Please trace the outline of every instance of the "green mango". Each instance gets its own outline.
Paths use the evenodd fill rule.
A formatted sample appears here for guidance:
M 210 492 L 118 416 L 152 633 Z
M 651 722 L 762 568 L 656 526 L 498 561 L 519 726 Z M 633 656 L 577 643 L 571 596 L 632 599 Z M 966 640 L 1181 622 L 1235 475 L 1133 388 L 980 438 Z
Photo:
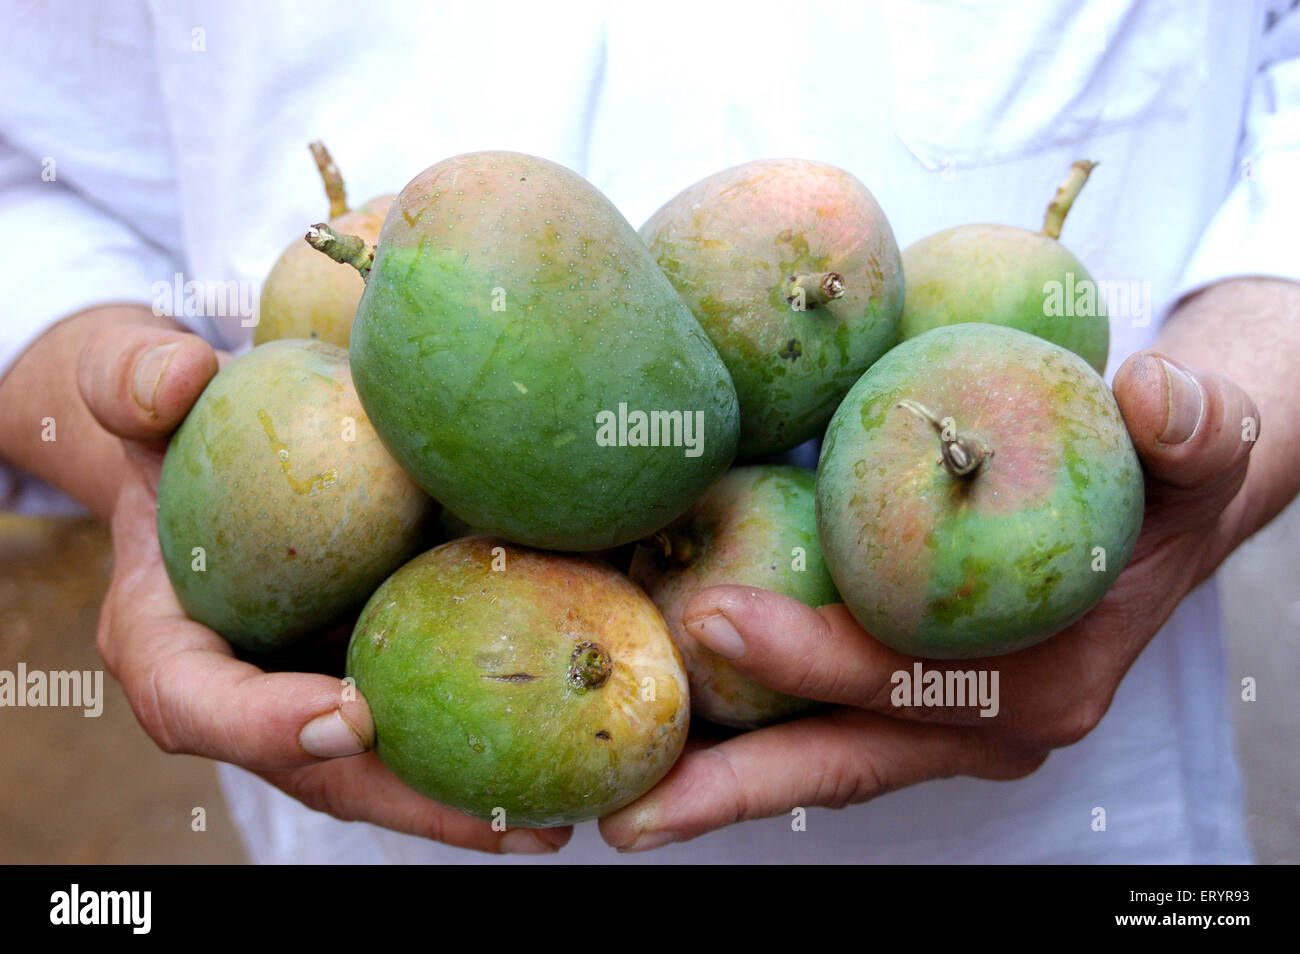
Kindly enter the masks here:
M 750 729 L 817 709 L 819 703 L 785 694 L 750 679 L 722 657 L 700 644 L 683 626 L 683 613 L 692 596 L 704 588 L 725 584 L 755 587 L 780 593 L 814 607 L 841 602 L 820 552 L 815 515 L 815 473 L 809 469 L 783 465 L 759 465 L 732 469 L 682 517 L 638 547 L 629 573 L 659 607 L 687 666 L 693 713 L 715 723 Z
M 904 297 L 902 265 L 891 226 L 870 191 L 851 174 L 827 164 L 793 158 L 751 162 L 708 176 L 667 202 L 639 230 L 654 256 L 717 347 L 734 380 L 741 408 L 740 458 L 778 453 L 820 435 L 841 399 L 859 376 L 897 340 Z
M 235 646 L 256 653 L 284 648 L 322 629 L 349 610 L 360 606 L 389 573 L 413 553 L 433 504 L 386 451 L 366 418 L 350 378 L 346 351 L 324 342 L 285 340 L 264 344 L 231 362 L 212 379 L 172 439 L 164 460 L 158 487 L 158 532 L 164 565 L 179 600 L 190 617 L 214 629 Z
M 1049 208 L 1043 232 L 1003 225 L 978 224 L 961 226 L 936 233 L 909 246 L 901 255 L 907 291 L 901 323 L 902 338 L 909 339 L 935 328 L 969 321 L 1003 325 L 1036 335 L 1080 355 L 1101 375 L 1105 372 L 1109 347 L 1109 324 L 1104 301 L 1085 266 L 1057 240 L 1063 220 L 1094 164 L 1077 162 Z
M 485 152 L 451 158 L 426 169 L 402 190 L 384 224 L 351 335 L 352 370 L 364 405 L 386 445 L 425 490 L 466 523 L 512 541 L 549 549 L 581 551 L 613 547 L 638 539 L 673 520 L 726 469 L 736 452 L 738 411 L 734 386 L 717 352 L 632 229 L 607 199 L 581 177 L 553 163 L 517 153 Z M 327 253 L 366 269 L 370 252 L 363 244 L 324 230 L 308 240 Z
M 1104 596 L 1131 556 L 1142 524 L 1144 501 L 1142 469 L 1113 394 L 1095 370 L 1076 354 L 1027 333 L 992 324 L 966 323 L 933 330 L 896 346 L 856 383 L 828 426 L 819 465 L 816 493 L 819 535 L 825 560 L 845 604 L 870 636 L 899 651 L 928 658 L 980 657 L 1016 651 L 1042 641 L 1080 618 Z
M 429 798 L 475 816 L 525 827 L 562 826 L 610 814 L 650 790 L 669 770 L 683 750 L 689 724 L 689 693 L 680 657 L 655 606 L 631 581 L 595 558 L 533 551 L 483 535 L 452 540 L 408 562 L 378 589 L 362 611 L 348 649 L 347 672 L 369 704 L 374 719 L 377 756 L 407 785 Z

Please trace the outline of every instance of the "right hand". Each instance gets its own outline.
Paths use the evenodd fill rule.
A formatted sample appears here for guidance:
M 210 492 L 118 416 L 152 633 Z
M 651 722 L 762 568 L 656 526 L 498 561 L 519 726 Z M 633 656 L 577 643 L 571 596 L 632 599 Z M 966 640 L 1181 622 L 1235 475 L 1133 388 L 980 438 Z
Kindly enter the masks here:
M 363 821 L 456 846 L 495 853 L 552 853 L 569 841 L 572 828 L 493 830 L 490 824 L 436 803 L 408 789 L 373 753 L 374 727 L 368 705 L 355 690 L 344 699 L 342 680 L 327 675 L 296 672 L 269 673 L 234 656 L 231 646 L 214 631 L 187 618 L 173 590 L 162 563 L 156 528 L 156 490 L 166 443 L 218 368 L 218 354 L 196 335 L 143 325 L 113 327 L 93 336 L 79 352 L 78 383 L 84 401 L 100 425 L 123 441 L 127 466 L 111 517 L 114 569 L 98 622 L 97 647 L 107 667 L 121 685 L 141 725 L 164 752 L 196 754 L 242 766 L 312 808 L 346 821 Z

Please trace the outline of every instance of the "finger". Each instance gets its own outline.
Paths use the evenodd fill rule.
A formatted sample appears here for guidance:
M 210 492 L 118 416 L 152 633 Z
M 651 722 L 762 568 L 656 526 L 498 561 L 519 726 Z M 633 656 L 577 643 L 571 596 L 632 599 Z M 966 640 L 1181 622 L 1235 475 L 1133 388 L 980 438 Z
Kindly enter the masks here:
M 930 779 L 960 774 L 1002 780 L 1022 777 L 1038 767 L 1046 756 L 1042 750 L 1015 747 L 978 730 L 908 723 L 859 710 L 839 708 L 829 713 L 741 735 L 713 747 L 685 754 L 665 779 L 648 794 L 599 823 L 603 838 L 621 851 L 644 850 L 692 838 L 733 823 L 780 814 L 799 806 L 840 807 Z
M 1125 617 L 1137 607 L 1157 618 L 1170 612 L 1130 578 L 1123 578 L 1084 621 L 1035 646 L 997 658 L 948 661 L 924 660 L 894 651 L 869 637 L 842 603 L 814 609 L 776 593 L 747 587 L 715 586 L 693 595 L 684 612 L 684 626 L 692 636 L 724 657 L 741 672 L 770 687 L 797 696 L 859 708 L 908 721 L 977 727 L 1048 747 L 1071 744 L 1090 732 L 1105 714 L 1118 679 L 1141 650 L 1139 632 Z M 917 665 L 927 674 L 960 672 L 964 704 L 916 705 Z M 1062 671 L 1072 674 L 1067 684 L 1059 682 Z
M 520 828 L 495 831 L 490 823 L 459 812 L 421 796 L 406 786 L 373 753 L 317 764 L 286 772 L 258 773 L 273 785 L 312 808 L 345 821 L 362 821 L 458 847 L 503 854 L 549 854 L 566 845 L 572 835 L 572 826 L 549 829 Z
M 134 481 L 124 489 L 113 520 L 115 567 L 100 622 L 99 647 L 105 662 L 120 682 L 142 726 L 165 751 L 197 754 L 257 769 L 282 769 L 312 764 L 321 760 L 360 753 L 373 743 L 374 728 L 367 703 L 351 685 L 331 676 L 303 673 L 265 673 L 252 664 L 236 660 L 228 643 L 211 630 L 186 618 L 165 573 L 154 529 L 152 497 Z
M 1234 382 L 1215 373 L 1189 366 L 1152 351 L 1144 351 L 1131 356 L 1115 374 L 1114 392 L 1137 451 L 1149 476 L 1159 482 L 1187 490 L 1218 486 L 1226 479 L 1243 473 L 1259 427 L 1259 413 L 1251 397 Z
M 781 594 L 750 587 L 726 585 L 707 588 L 696 593 L 685 606 L 682 623 L 691 636 L 726 659 L 740 671 L 773 689 L 804 698 L 883 711 L 888 707 L 892 673 L 910 669 L 914 659 L 882 645 L 867 635 L 841 603 L 816 609 Z
M 174 431 L 218 368 L 218 359 L 211 346 L 194 334 L 142 325 L 127 325 L 107 328 L 93 336 L 82 349 L 78 364 L 78 383 L 83 399 L 100 424 L 112 433 L 124 439 L 149 443 L 159 441 Z

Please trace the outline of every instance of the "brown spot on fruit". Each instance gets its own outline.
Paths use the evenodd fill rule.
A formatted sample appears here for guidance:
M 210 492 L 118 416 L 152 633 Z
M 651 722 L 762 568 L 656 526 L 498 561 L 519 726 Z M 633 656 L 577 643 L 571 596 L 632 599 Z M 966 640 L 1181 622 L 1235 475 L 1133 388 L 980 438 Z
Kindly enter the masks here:
M 778 354 L 781 359 L 793 361 L 802 355 L 802 348 L 801 344 L 797 339 L 791 338 L 786 343 Z

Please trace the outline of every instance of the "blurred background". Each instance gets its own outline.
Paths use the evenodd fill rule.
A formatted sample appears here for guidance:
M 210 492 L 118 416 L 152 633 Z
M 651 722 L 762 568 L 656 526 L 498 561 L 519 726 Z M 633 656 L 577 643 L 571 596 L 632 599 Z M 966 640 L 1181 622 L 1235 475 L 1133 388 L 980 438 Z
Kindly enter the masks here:
M 0 756 L 0 863 L 246 863 L 237 831 L 224 807 L 213 764 L 203 758 L 162 754 L 140 728 L 116 683 L 105 673 L 103 715 L 87 720 L 80 709 L 5 708 Z M 1235 717 L 1237 745 L 1245 776 L 1248 825 L 1259 862 L 1300 864 L 1300 737 L 1293 730 L 1300 720 L 1300 507 L 1299 502 L 1239 550 L 1219 572 L 1227 638 L 1227 675 L 1224 689 Z M 99 606 L 112 568 L 107 528 L 88 518 L 26 516 L 0 512 L 0 670 L 15 671 L 20 659 L 31 671 L 102 669 L 94 641 Z M 1257 681 L 1258 701 L 1242 702 L 1241 679 L 1250 676 Z M 194 808 L 204 808 L 206 830 L 193 831 Z

